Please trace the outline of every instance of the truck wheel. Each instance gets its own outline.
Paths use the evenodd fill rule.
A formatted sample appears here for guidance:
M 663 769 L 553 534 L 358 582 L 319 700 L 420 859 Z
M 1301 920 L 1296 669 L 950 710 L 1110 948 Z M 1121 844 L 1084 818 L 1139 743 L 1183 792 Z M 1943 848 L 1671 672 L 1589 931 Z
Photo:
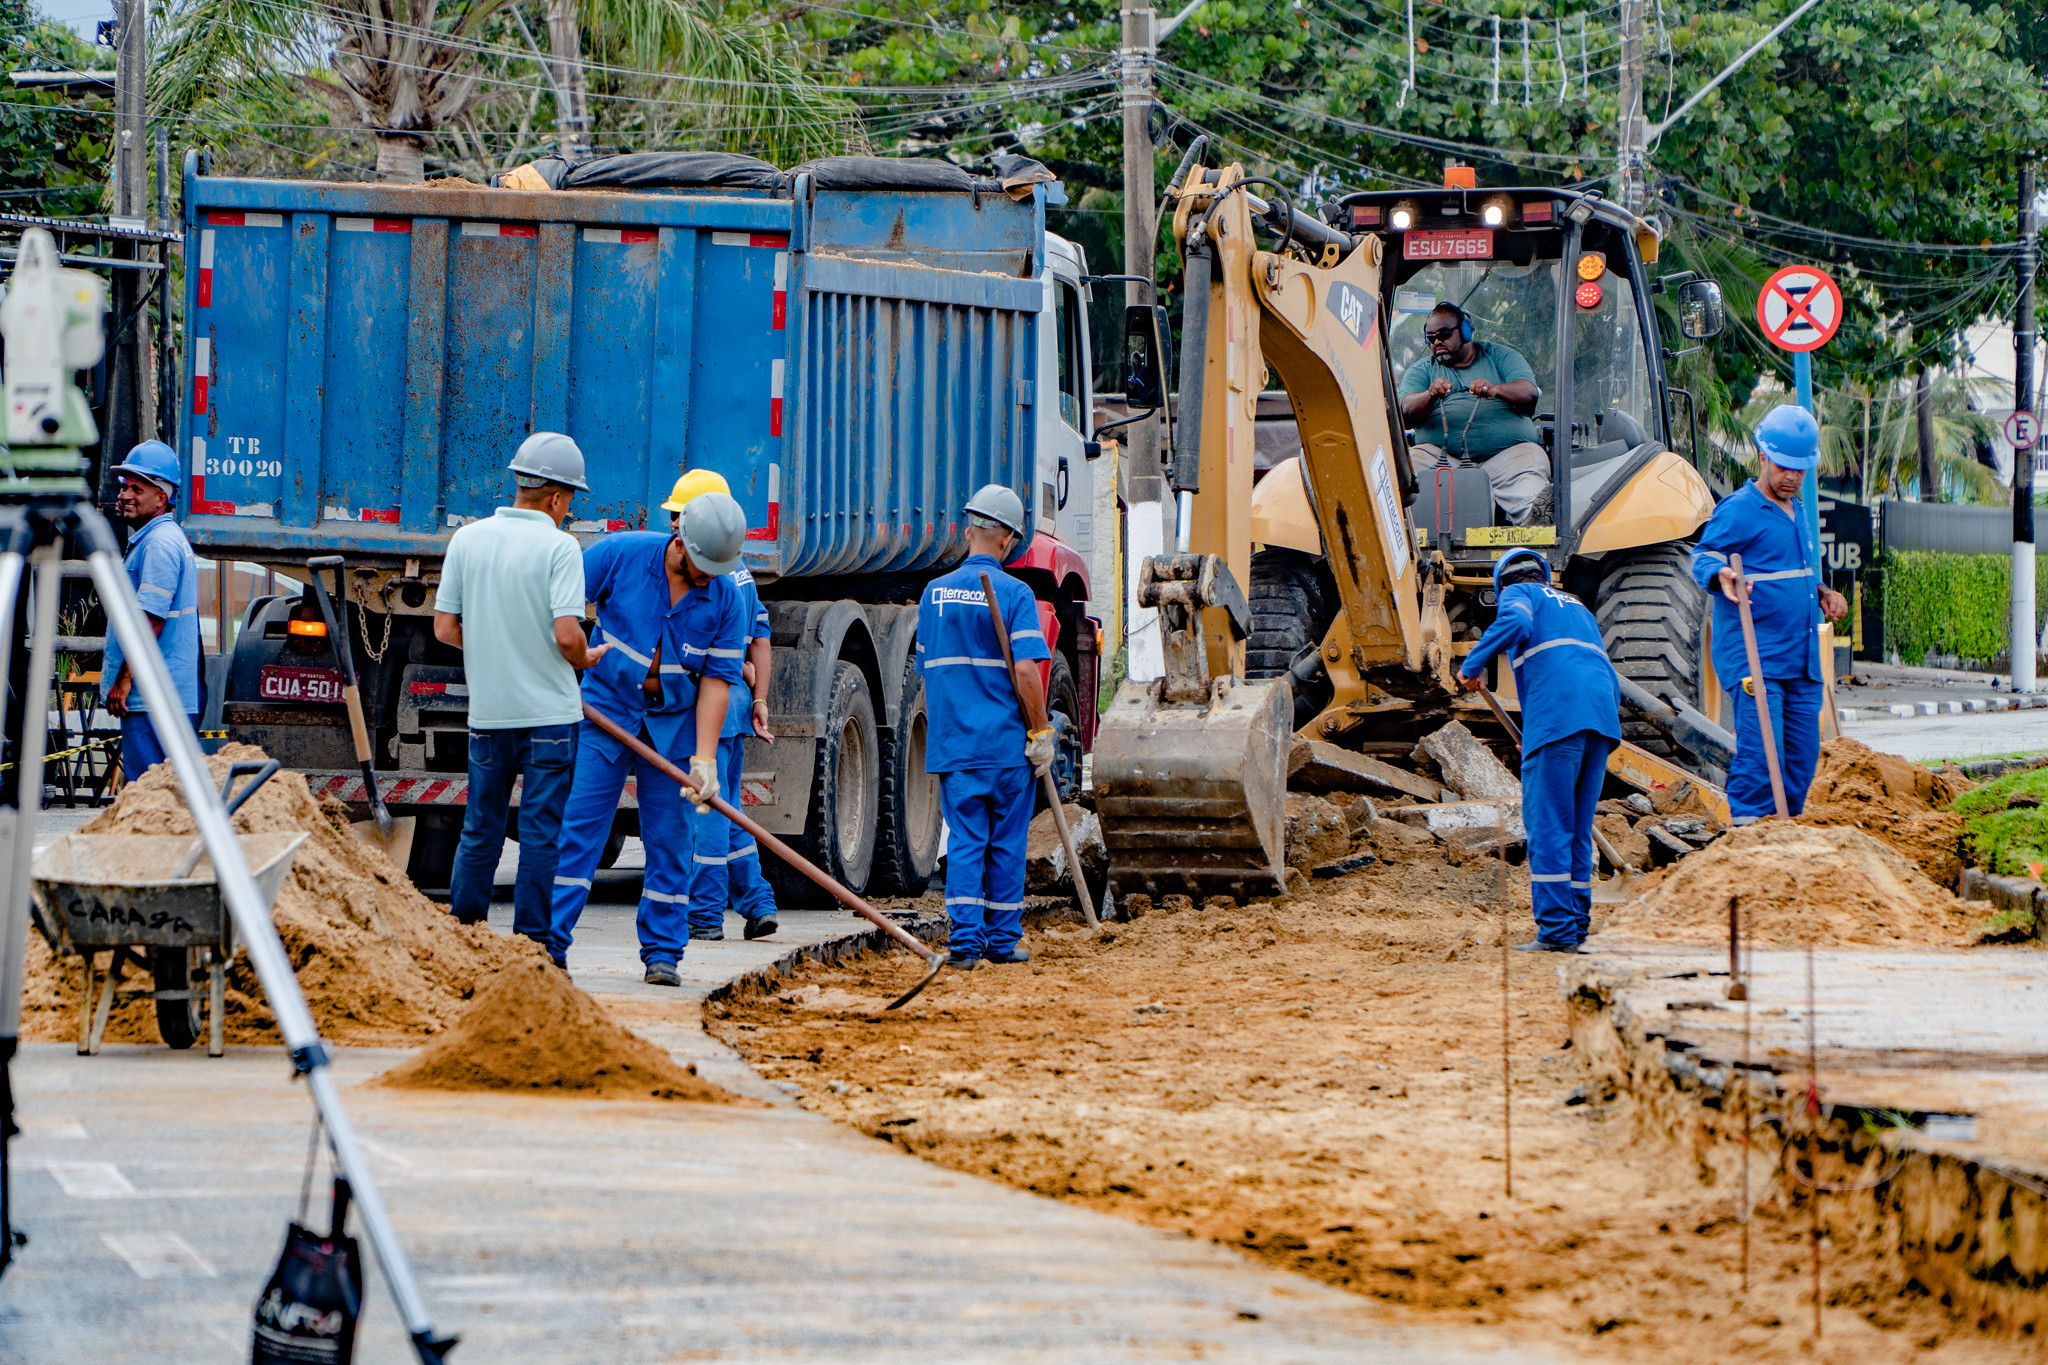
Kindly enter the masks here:
M 1683 544 L 1665 543 L 1610 558 L 1605 565 L 1596 595 L 1595 612 L 1604 645 L 1618 672 L 1658 697 L 1672 691 L 1695 707 L 1707 709 L 1702 691 L 1706 670 L 1708 603 L 1690 575 L 1690 551 Z M 1664 732 L 1641 720 L 1623 720 L 1623 738 L 1663 758 L 1686 757 Z
M 937 777 L 925 770 L 928 715 L 925 705 L 923 680 L 913 664 L 907 664 L 898 724 L 882 742 L 879 812 L 872 886 L 881 894 L 916 897 L 924 894 L 937 859 L 942 822 Z
M 452 868 L 459 846 L 463 812 L 460 808 L 438 809 L 428 808 L 419 812 L 414 841 L 406 873 L 416 888 L 446 898 L 452 879 Z
M 1064 655 L 1055 652 L 1050 666 L 1047 691 L 1048 718 L 1055 731 L 1055 754 L 1052 773 L 1063 803 L 1071 803 L 1079 797 L 1081 776 L 1080 707 L 1078 690 L 1071 667 Z M 1044 809 L 1043 786 L 1034 779 L 1038 793 L 1034 799 L 1034 809 Z
M 201 1001 L 197 997 L 180 1000 L 159 1000 L 154 1003 L 160 1035 L 167 1046 L 178 1051 L 191 1048 L 201 1035 Z M 173 947 L 160 947 L 150 950 L 155 990 L 195 990 L 195 977 L 200 971 L 199 950 Z
M 1270 548 L 1253 555 L 1249 592 L 1252 626 L 1246 650 L 1246 674 L 1252 681 L 1286 675 L 1298 659 L 1315 654 L 1334 617 L 1336 597 L 1327 567 L 1320 559 L 1292 549 Z M 1331 692 L 1326 675 L 1318 669 L 1316 685 L 1306 685 L 1297 677 L 1294 692 L 1294 727 L 1307 724 L 1327 705 Z
M 844 661 L 836 663 L 825 722 L 817 747 L 808 814 L 799 850 L 817 866 L 858 894 L 866 888 L 874 861 L 879 810 L 881 752 L 875 712 L 865 677 L 855 665 Z M 778 903 L 790 905 L 823 905 L 835 903 L 808 880 L 777 862 L 770 862 Z

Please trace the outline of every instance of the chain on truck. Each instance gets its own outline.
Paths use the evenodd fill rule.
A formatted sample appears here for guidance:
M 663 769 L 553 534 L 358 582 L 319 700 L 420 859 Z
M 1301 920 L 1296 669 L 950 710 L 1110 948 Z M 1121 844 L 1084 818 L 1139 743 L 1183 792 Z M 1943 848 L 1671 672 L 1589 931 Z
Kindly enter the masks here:
M 578 497 L 568 529 L 587 545 L 609 531 L 646 526 L 682 469 L 722 473 L 749 516 L 746 562 L 771 613 L 776 660 L 769 699 L 774 745 L 750 739 L 740 800 L 753 816 L 856 891 L 921 893 L 938 856 L 940 820 L 935 781 L 925 773 L 923 689 L 911 666 L 918 591 L 965 554 L 960 507 L 981 484 L 1003 483 L 1025 496 L 1028 549 L 1011 571 L 1032 586 L 1054 655 L 1046 678 L 1069 792 L 1095 732 L 1100 640 L 1090 583 L 1103 581 L 1093 520 L 1093 416 L 1082 253 L 1045 229 L 1045 206 L 1064 202 L 1056 181 L 1032 161 L 999 157 L 996 179 L 937 163 L 835 157 L 784 171 L 744 155 L 646 153 L 583 164 L 565 189 L 565 164 L 546 160 L 502 178 L 519 187 L 437 188 L 213 177 L 198 153 L 185 162 L 187 375 L 180 451 L 192 473 L 184 527 L 201 554 L 264 565 L 303 581 L 308 557 L 345 557 L 337 630 L 351 632 L 381 794 L 394 814 L 419 817 L 409 871 L 422 887 L 445 888 L 461 824 L 467 769 L 467 692 L 460 656 L 430 632 L 440 556 L 452 531 L 507 500 L 504 461 L 531 430 L 567 431 L 589 456 L 591 492 Z M 360 812 L 365 803 L 331 643 L 316 602 L 289 593 L 254 598 L 239 618 L 221 711 L 230 738 L 260 746 Z M 630 783 L 605 862 L 638 824 Z M 777 887 L 803 904 L 808 882 Z

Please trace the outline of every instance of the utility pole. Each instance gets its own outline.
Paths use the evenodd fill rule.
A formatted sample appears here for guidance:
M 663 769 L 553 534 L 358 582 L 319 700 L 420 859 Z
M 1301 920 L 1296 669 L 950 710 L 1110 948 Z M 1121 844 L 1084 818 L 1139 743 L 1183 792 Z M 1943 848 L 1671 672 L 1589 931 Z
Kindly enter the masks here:
M 586 76 L 581 54 L 579 17 L 575 0 L 549 0 L 547 11 L 551 56 L 557 69 L 554 84 L 557 108 L 556 128 L 560 153 L 573 163 L 586 159 L 591 153 L 591 133 Z
M 1149 0 L 1121 0 L 1122 42 L 1119 57 L 1123 113 L 1124 273 L 1145 282 L 1126 282 L 1126 305 L 1152 304 L 1156 299 L 1154 247 L 1156 242 L 1154 149 L 1149 126 L 1157 57 L 1156 13 Z M 1143 680 L 1163 675 L 1163 653 L 1155 609 L 1139 608 L 1134 597 L 1138 566 L 1146 557 L 1164 552 L 1170 540 L 1165 520 L 1173 506 L 1163 479 L 1158 422 L 1146 421 L 1124 429 L 1129 435 L 1122 455 L 1126 512 L 1125 611 L 1128 676 Z
M 1640 215 L 1647 200 L 1645 160 L 1646 139 L 1642 106 L 1645 0 L 1620 0 L 1621 42 L 1618 145 L 1618 188 L 1620 201 L 1630 212 Z
M 156 420 L 153 367 L 149 363 L 149 317 L 138 307 L 143 273 L 130 265 L 112 270 L 110 310 L 116 319 L 127 319 L 127 325 L 109 339 L 107 400 L 100 449 L 102 470 L 118 462 L 135 443 L 155 435 Z M 112 218 L 117 225 L 146 229 L 149 211 L 148 141 L 145 118 L 148 0 L 115 0 L 116 80 Z M 140 254 L 135 240 L 115 241 L 115 256 L 132 262 Z M 110 501 L 112 489 L 101 489 Z
M 2012 607 L 2009 649 L 2012 687 L 2015 693 L 2033 693 L 2036 689 L 2037 638 L 2035 600 L 2036 559 L 2033 508 L 2033 470 L 2035 450 L 2015 450 L 2012 483 L 2013 532 L 2012 565 Z M 2034 303 L 2034 282 L 2037 271 L 2039 226 L 2035 212 L 2035 172 L 2031 163 L 2023 160 L 2018 171 L 2018 212 L 2017 299 L 2014 332 L 2015 358 L 2014 407 L 2020 411 L 2035 412 L 2034 369 L 2037 339 Z

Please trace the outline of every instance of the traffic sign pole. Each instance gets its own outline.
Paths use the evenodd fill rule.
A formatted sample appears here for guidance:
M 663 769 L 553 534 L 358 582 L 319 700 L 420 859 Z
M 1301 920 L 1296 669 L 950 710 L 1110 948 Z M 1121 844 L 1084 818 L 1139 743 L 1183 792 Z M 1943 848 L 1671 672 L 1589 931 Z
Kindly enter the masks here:
M 2033 510 L 2033 446 L 2040 437 L 2033 390 L 2035 346 L 2034 277 L 2036 269 L 2038 225 L 2034 214 L 2035 180 L 2033 164 L 2023 159 L 2018 171 L 2018 290 L 2014 332 L 2016 352 L 2014 416 L 2007 422 L 2007 437 L 2015 445 L 2012 490 L 2013 517 L 2012 594 L 2009 640 L 2010 682 L 2015 693 L 2033 693 L 2037 687 L 2036 670 L 2035 532 Z
M 1793 366 L 1796 401 L 1819 421 L 1812 390 L 1810 354 L 1805 351 L 1793 352 Z M 1802 512 L 1812 544 L 1819 547 L 1818 499 L 1817 490 L 1820 472 L 1818 465 L 1802 483 Z

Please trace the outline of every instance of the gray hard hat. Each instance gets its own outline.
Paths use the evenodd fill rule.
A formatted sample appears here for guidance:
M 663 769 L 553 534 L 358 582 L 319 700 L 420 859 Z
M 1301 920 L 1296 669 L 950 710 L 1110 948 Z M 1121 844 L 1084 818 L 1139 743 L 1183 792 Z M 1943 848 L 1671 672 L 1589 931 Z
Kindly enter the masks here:
M 548 480 L 581 491 L 589 491 L 585 476 L 585 460 L 579 446 L 569 437 L 561 433 L 540 431 L 531 434 L 521 445 L 508 467 L 515 473 Z
M 707 491 L 688 502 L 680 514 L 678 531 L 691 559 L 701 571 L 716 576 L 730 573 L 740 567 L 747 529 L 745 516 L 738 502 L 728 494 Z
M 1024 534 L 1025 512 L 1021 498 L 1007 486 L 990 484 L 983 487 L 968 500 L 965 509 L 967 513 L 998 524 L 1020 537 Z

